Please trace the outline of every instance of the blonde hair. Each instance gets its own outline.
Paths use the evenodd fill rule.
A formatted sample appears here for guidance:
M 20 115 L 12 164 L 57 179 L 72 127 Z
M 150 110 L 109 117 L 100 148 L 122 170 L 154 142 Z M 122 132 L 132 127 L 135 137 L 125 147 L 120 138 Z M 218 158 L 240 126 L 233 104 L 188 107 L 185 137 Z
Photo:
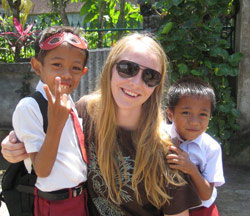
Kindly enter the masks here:
M 160 83 L 146 102 L 142 106 L 142 113 L 138 128 L 134 134 L 133 139 L 136 144 L 136 153 L 135 164 L 132 179 L 132 187 L 136 194 L 137 202 L 142 203 L 138 189 L 139 182 L 144 182 L 147 198 L 153 205 L 159 208 L 171 199 L 166 190 L 166 182 L 176 185 L 183 185 L 184 181 L 178 172 L 170 169 L 166 164 L 166 160 L 165 155 L 168 153 L 167 146 L 171 144 L 164 130 L 162 130 L 162 125 L 165 121 L 162 112 L 161 105 L 164 83 L 164 77 L 166 73 L 167 58 L 160 44 L 152 38 L 146 35 L 135 33 L 121 38 L 111 50 L 102 71 L 100 82 L 100 89 L 99 96 L 89 100 L 88 105 L 88 111 L 92 117 L 97 144 L 97 156 L 100 169 L 103 178 L 108 188 L 108 194 L 110 199 L 116 203 L 121 203 L 121 198 L 120 194 L 123 184 L 121 176 L 126 174 L 126 169 L 122 174 L 115 158 L 116 153 L 122 159 L 116 140 L 117 130 L 116 103 L 113 98 L 111 90 L 111 83 L 112 69 L 117 60 L 135 40 L 144 44 L 154 54 L 158 57 L 161 67 L 162 79 Z M 117 178 L 119 182 L 114 182 Z M 142 115 L 146 113 L 148 115 Z M 125 166 L 123 161 L 124 169 Z

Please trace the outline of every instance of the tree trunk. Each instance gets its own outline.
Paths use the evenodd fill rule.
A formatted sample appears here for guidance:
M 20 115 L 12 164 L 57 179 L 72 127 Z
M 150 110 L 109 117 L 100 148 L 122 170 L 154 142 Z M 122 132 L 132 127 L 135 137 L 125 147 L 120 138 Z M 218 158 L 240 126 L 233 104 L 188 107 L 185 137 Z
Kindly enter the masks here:
M 99 29 L 103 29 L 103 25 L 104 21 L 103 16 L 106 6 L 106 1 L 103 1 L 100 9 L 99 22 Z M 103 33 L 102 31 L 98 31 L 98 48 L 102 48 L 103 46 Z
M 13 0 L 8 0 L 8 3 L 10 7 L 13 14 L 13 18 L 16 18 L 20 23 L 20 9 L 19 9 L 21 4 L 21 0 L 18 0 L 14 2 Z M 14 61 L 17 62 L 20 60 L 20 54 L 21 48 L 19 44 L 17 43 L 15 46 L 15 50 Z M 13 30 L 14 31 L 16 31 L 15 27 Z
M 13 18 L 16 18 L 20 23 L 20 10 L 19 8 L 21 4 L 21 0 L 16 0 L 14 3 L 14 0 L 8 0 L 8 3 L 10 7 L 13 14 Z
M 65 26 L 69 26 L 70 25 L 68 20 L 66 12 L 66 8 L 68 1 L 68 0 L 67 1 L 61 0 L 59 0 L 59 11 L 62 21 Z
M 118 24 L 120 25 L 117 27 L 121 28 L 124 28 L 124 20 L 125 12 L 124 14 L 125 6 L 125 0 L 120 0 L 120 12 Z M 120 38 L 122 36 L 123 32 L 124 31 L 118 31 L 118 38 Z

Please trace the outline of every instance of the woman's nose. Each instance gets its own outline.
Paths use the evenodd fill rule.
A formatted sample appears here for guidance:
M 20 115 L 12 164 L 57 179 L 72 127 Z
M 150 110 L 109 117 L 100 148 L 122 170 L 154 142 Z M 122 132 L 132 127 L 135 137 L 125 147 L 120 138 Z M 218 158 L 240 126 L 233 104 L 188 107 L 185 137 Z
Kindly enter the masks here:
M 131 83 L 135 84 L 136 85 L 141 85 L 143 83 L 142 76 L 142 69 L 139 70 L 139 71 L 135 76 L 130 78 Z

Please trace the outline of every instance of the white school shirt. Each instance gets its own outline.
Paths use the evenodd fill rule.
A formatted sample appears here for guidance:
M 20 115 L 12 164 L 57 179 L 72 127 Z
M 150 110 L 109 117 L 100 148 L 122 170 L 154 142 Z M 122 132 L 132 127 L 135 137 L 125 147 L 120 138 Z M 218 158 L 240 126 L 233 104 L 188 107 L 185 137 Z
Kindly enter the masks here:
M 214 187 L 213 192 L 209 200 L 203 201 L 201 206 L 210 207 L 214 202 L 217 196 L 217 191 L 215 187 L 222 186 L 225 182 L 223 171 L 222 156 L 221 148 L 218 142 L 205 132 L 195 139 L 191 141 L 184 141 L 180 137 L 176 130 L 175 124 L 167 125 L 166 126 L 167 131 L 171 138 L 172 139 L 177 139 L 183 142 L 179 145 L 181 149 L 188 153 L 190 159 L 198 168 L 204 178 L 210 183 L 214 183 Z
M 38 177 L 36 183 L 36 187 L 41 190 L 47 192 L 54 191 L 66 188 L 72 188 L 87 180 L 87 166 L 82 157 L 81 152 L 71 116 L 70 113 L 62 132 L 57 155 L 54 165 L 48 177 Z M 27 97 L 20 100 L 14 112 L 12 120 L 14 129 L 19 140 L 24 143 L 27 153 L 38 152 L 43 144 L 46 135 L 43 130 L 43 118 L 38 104 L 34 98 L 30 97 Z M 40 80 L 35 90 L 42 93 L 43 97 L 47 100 L 46 95 L 43 89 L 43 84 Z M 73 102 L 70 96 L 67 96 L 75 113 L 78 115 Z M 26 158 L 25 165 L 29 164 L 31 160 Z M 82 125 L 82 119 L 79 119 L 80 125 Z M 31 168 L 25 166 L 28 170 Z

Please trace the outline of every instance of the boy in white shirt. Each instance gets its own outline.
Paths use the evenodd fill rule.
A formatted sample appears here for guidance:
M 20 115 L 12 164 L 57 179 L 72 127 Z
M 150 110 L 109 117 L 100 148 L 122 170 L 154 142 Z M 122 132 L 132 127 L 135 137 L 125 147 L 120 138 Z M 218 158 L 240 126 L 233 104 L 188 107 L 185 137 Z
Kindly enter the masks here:
M 223 185 L 225 182 L 223 172 L 222 157 L 221 148 L 217 141 L 215 140 L 205 132 L 209 123 L 211 115 L 215 108 L 216 104 L 215 94 L 213 88 L 207 83 L 201 79 L 193 76 L 188 76 L 178 80 L 169 88 L 167 96 L 167 110 L 168 118 L 172 123 L 171 125 L 167 125 L 167 130 L 175 146 L 169 147 L 173 154 L 167 155 L 167 160 L 171 168 L 177 169 L 182 171 L 190 176 L 195 185 L 200 197 L 203 201 L 201 207 L 190 210 L 190 216 L 215 216 L 219 215 L 218 209 L 214 203 L 217 195 L 217 191 L 215 187 Z
M 88 53 L 87 44 L 84 38 L 81 38 L 77 29 L 70 27 L 62 26 L 48 27 L 40 33 L 35 42 L 34 47 L 36 54 L 31 60 L 31 65 L 36 73 L 41 78 L 35 90 L 42 95 L 44 105 L 48 100 L 48 125 L 46 134 L 43 127 L 44 125 L 43 116 L 36 100 L 32 97 L 23 98 L 18 104 L 13 115 L 13 126 L 17 136 L 20 141 L 24 142 L 25 148 L 30 157 L 25 160 L 26 169 L 31 169 L 28 165 L 31 159 L 32 165 L 37 177 L 35 188 L 34 215 L 37 216 L 49 215 L 54 216 L 66 216 L 70 215 L 79 216 L 88 216 L 87 203 L 87 193 L 85 185 L 87 178 L 87 162 L 88 162 L 81 125 L 82 125 L 72 100 L 70 94 L 78 85 L 82 76 L 87 72 L 86 64 L 88 57 Z

